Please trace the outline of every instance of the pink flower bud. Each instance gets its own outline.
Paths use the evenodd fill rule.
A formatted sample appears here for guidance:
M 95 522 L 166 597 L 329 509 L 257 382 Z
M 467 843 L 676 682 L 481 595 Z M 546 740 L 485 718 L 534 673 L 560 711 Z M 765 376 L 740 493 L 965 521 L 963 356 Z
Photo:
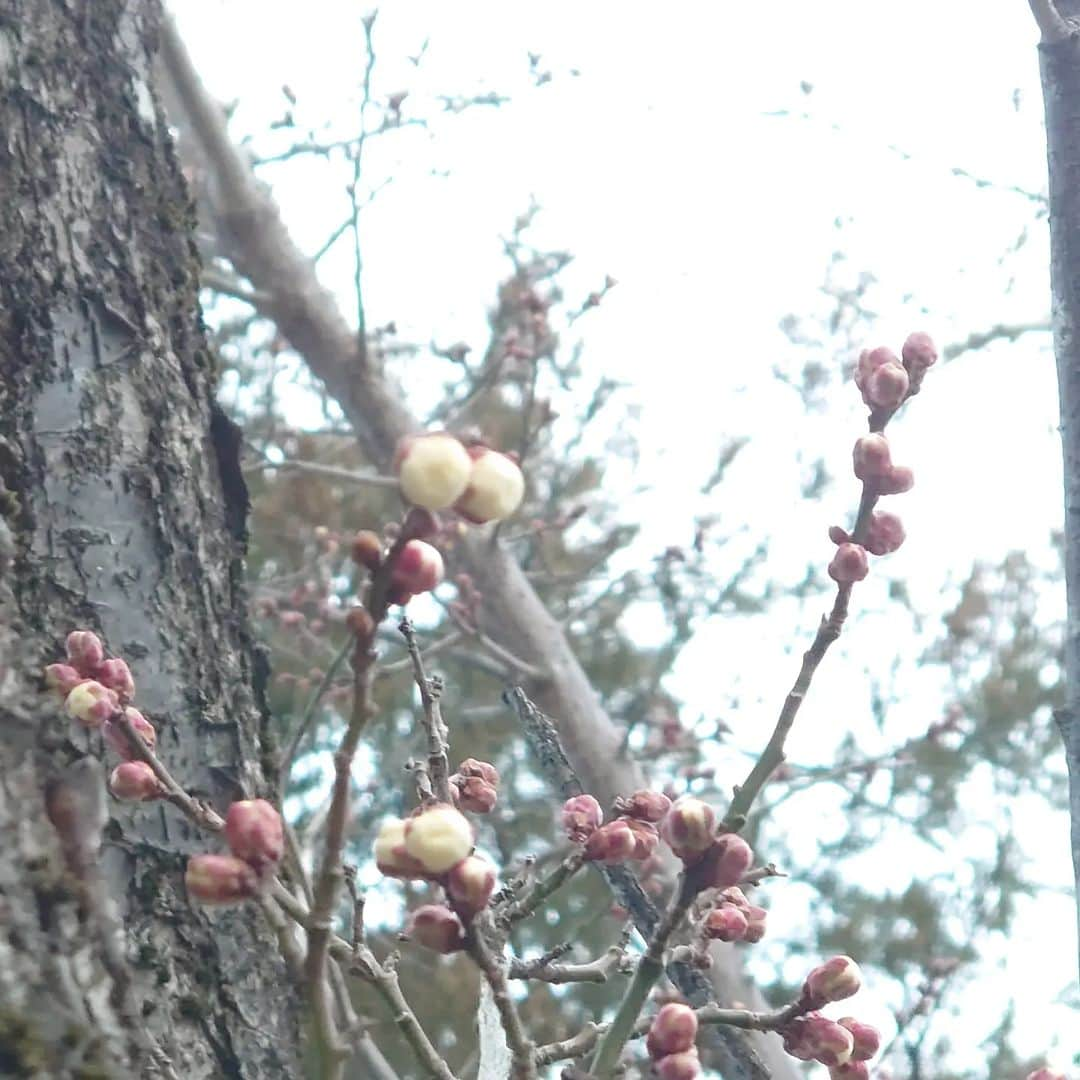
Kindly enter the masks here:
M 891 467 L 891 453 L 888 441 L 885 436 L 879 433 L 873 433 L 858 438 L 853 449 L 853 464 L 855 477 L 864 481 L 876 479 L 887 475 Z
M 861 986 L 861 974 L 857 965 L 850 957 L 841 955 L 833 957 L 810 972 L 803 986 L 802 999 L 809 1003 L 813 1009 L 827 1003 L 842 1000 L 856 994 Z
M 1066 1073 L 1044 1066 L 1030 1073 L 1025 1080 L 1067 1080 Z
M 441 804 L 424 810 L 420 813 L 407 819 L 405 823 L 405 850 L 413 859 L 417 860 L 428 874 L 437 875 L 444 873 L 471 853 L 474 842 L 473 829 L 466 818 L 452 806 Z
M 913 488 L 914 480 L 913 471 L 907 466 L 894 466 L 883 476 L 877 479 L 876 484 L 879 494 L 886 495 L 905 493 Z
M 435 433 L 405 438 L 399 445 L 395 458 L 395 466 L 403 496 L 412 504 L 431 510 L 447 509 L 465 492 L 474 465 L 468 452 L 458 439 L 446 433 Z
M 413 595 L 433 590 L 442 580 L 444 575 L 444 566 L 442 557 L 438 550 L 422 540 L 410 540 L 402 548 L 397 555 L 391 570 L 391 583 L 398 589 Z
M 495 806 L 497 799 L 497 791 L 495 787 L 481 778 L 473 776 L 469 777 L 456 775 L 451 778 L 451 793 L 455 804 L 459 809 L 474 813 L 489 813 Z
M 226 905 L 241 902 L 254 895 L 257 885 L 256 875 L 248 864 L 237 858 L 227 855 L 201 854 L 189 858 L 185 878 L 185 883 L 190 897 L 206 905 Z
M 736 886 L 724 889 L 720 894 L 720 901 L 726 903 L 730 903 L 744 912 L 749 910 L 750 906 L 748 899 L 742 889 Z
M 766 930 L 767 913 L 766 909 L 752 905 L 748 905 L 744 912 L 747 918 L 747 928 L 742 939 L 749 944 L 757 943 L 765 936 Z
M 603 819 L 603 812 L 597 800 L 592 795 L 585 794 L 572 797 L 565 802 L 562 809 L 562 826 L 569 840 L 574 843 L 583 843 L 597 830 Z
M 866 1061 L 874 1057 L 879 1051 L 881 1043 L 881 1036 L 878 1030 L 869 1024 L 861 1022 L 852 1017 L 844 1017 L 837 1022 L 852 1034 L 853 1040 L 852 1060 L 856 1062 Z
M 125 761 L 114 769 L 110 777 L 109 788 L 116 798 L 125 801 L 146 801 L 158 798 L 162 793 L 161 785 L 150 765 L 142 761 Z
M 839 545 L 850 542 L 851 538 L 850 534 L 840 526 L 834 525 L 829 527 L 828 534 L 829 538 L 834 544 Z
M 671 800 L 662 793 L 646 790 L 636 792 L 627 798 L 618 798 L 615 802 L 615 808 L 616 812 L 625 816 L 649 823 L 655 824 L 661 821 L 671 807 Z
M 446 890 L 456 909 L 463 917 L 471 917 L 485 908 L 494 890 L 496 879 L 495 869 L 488 861 L 472 854 L 451 868 L 446 878 Z
M 903 400 L 909 388 L 909 377 L 907 371 L 898 363 L 887 363 L 879 366 L 866 378 L 862 391 L 863 398 L 866 404 L 873 408 L 891 409 L 899 405 Z
M 109 746 L 121 757 L 127 760 L 133 759 L 133 754 L 129 738 L 114 719 L 110 719 L 102 726 L 102 733 Z M 156 743 L 156 732 L 152 724 L 136 709 L 130 706 L 125 706 L 123 712 L 131 727 L 149 749 L 153 750 Z
M 870 1080 L 870 1070 L 865 1061 L 849 1061 L 844 1064 L 830 1068 L 829 1072 L 830 1080 Z
M 610 865 L 618 864 L 633 857 L 637 847 L 637 837 L 625 819 L 619 818 L 595 830 L 588 838 L 585 844 L 585 861 L 598 861 Z
M 663 1057 L 654 1062 L 654 1070 L 658 1080 L 694 1080 L 701 1075 L 699 1056 L 695 1048 L 687 1051 Z
M 370 530 L 360 530 L 353 538 L 350 549 L 350 557 L 357 565 L 362 566 L 372 572 L 376 571 L 381 564 L 383 544 L 378 535 Z
M 389 819 L 383 823 L 374 843 L 373 853 L 377 868 L 384 876 L 406 879 L 412 879 L 425 876 L 425 870 L 422 864 L 408 854 L 405 848 L 405 822 L 400 819 Z
M 96 678 L 98 682 L 110 689 L 115 691 L 122 702 L 129 701 L 135 694 L 135 684 L 127 662 L 120 658 L 112 658 L 102 662 L 97 670 Z
M 937 361 L 938 355 L 937 350 L 930 336 L 923 332 L 912 332 L 905 341 L 902 350 L 903 364 L 914 380 L 916 373 L 920 376 Z
M 725 833 L 715 839 L 703 860 L 707 868 L 706 876 L 707 886 L 722 889 L 736 885 L 745 875 L 752 865 L 753 853 L 748 843 L 735 833 Z
M 411 915 L 407 932 L 409 938 L 425 947 L 442 954 L 447 954 L 460 950 L 464 943 L 464 933 L 462 925 L 455 914 L 443 905 L 429 904 L 416 909 Z
M 474 446 L 468 452 L 473 457 L 472 468 L 465 491 L 455 504 L 455 510 L 468 520 L 478 524 L 505 519 L 515 512 L 523 499 L 525 488 L 524 477 L 516 462 L 506 455 L 482 446 Z
M 659 836 L 655 826 L 647 822 L 629 817 L 623 817 L 619 820 L 624 821 L 631 830 L 635 838 L 635 849 L 630 858 L 636 861 L 643 861 L 649 858 L 654 852 L 659 841 Z
M 891 365 L 900 365 L 900 359 L 893 351 L 886 347 L 881 346 L 871 350 L 863 350 L 860 355 L 854 376 L 854 380 L 860 390 L 864 390 L 868 379 L 881 367 Z
M 677 856 L 685 862 L 697 860 L 712 844 L 716 826 L 715 814 L 711 806 L 694 797 L 683 797 L 674 802 L 661 824 L 661 835 Z
M 72 689 L 65 700 L 65 709 L 69 716 L 80 721 L 85 726 L 92 729 L 99 728 L 120 707 L 116 693 L 93 680 L 85 680 Z
M 743 940 L 748 924 L 746 914 L 732 904 L 722 904 L 721 906 L 710 911 L 703 924 L 702 931 L 707 938 L 728 942 Z
M 832 1068 L 844 1064 L 850 1059 L 853 1046 L 851 1032 L 817 1012 L 811 1012 L 790 1021 L 780 1033 L 783 1037 L 785 1052 L 803 1061 L 816 1060 Z
M 866 551 L 862 546 L 852 543 L 839 545 L 833 558 L 828 567 L 829 576 L 841 584 L 851 584 L 862 580 L 868 575 L 869 565 Z
M 492 764 L 472 758 L 466 758 L 459 765 L 457 771 L 460 775 L 467 777 L 479 777 L 492 786 L 497 786 L 499 782 L 499 774 Z
M 261 870 L 279 861 L 283 855 L 284 837 L 282 820 L 277 810 L 265 799 L 233 801 L 227 812 L 224 830 L 225 838 L 233 854 L 249 863 L 257 870 Z
M 71 631 L 66 640 L 66 651 L 70 664 L 85 676 L 94 676 L 98 668 L 104 660 L 104 647 L 99 637 L 93 631 Z
M 86 681 L 84 676 L 74 667 L 68 664 L 56 663 L 45 666 L 44 677 L 46 687 L 57 692 L 61 698 L 65 698 L 79 683 Z
M 884 511 L 874 511 L 871 516 L 865 542 L 866 550 L 877 556 L 887 555 L 897 550 L 903 543 L 906 535 L 901 520 L 894 514 Z
M 698 1021 L 695 1011 L 688 1006 L 680 1003 L 670 1003 L 663 1006 L 653 1019 L 647 1037 L 647 1051 L 654 1060 L 690 1050 L 694 1046 L 698 1029 Z

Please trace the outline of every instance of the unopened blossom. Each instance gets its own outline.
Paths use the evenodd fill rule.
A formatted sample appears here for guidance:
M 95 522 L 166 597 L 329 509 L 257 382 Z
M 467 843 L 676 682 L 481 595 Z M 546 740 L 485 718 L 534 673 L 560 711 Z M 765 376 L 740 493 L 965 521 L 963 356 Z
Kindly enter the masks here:
M 68 634 L 66 641 L 66 651 L 69 663 L 87 677 L 94 676 L 99 666 L 104 660 L 104 646 L 99 637 L 91 631 L 77 630 Z
M 444 905 L 428 904 L 417 909 L 411 914 L 407 931 L 408 937 L 427 948 L 443 954 L 447 954 L 461 949 L 464 943 L 464 931 L 458 917 Z
M 842 1000 L 856 994 L 861 986 L 861 974 L 857 964 L 849 957 L 841 955 L 833 957 L 810 972 L 804 983 L 802 996 L 814 1009 L 827 1003 Z
M 496 882 L 495 867 L 485 859 L 475 855 L 470 855 L 452 867 L 446 876 L 446 889 L 457 910 L 464 916 L 474 915 L 485 908 L 494 890 Z
M 202 854 L 193 856 L 189 859 L 185 876 L 187 891 L 192 898 L 206 905 L 226 905 L 241 902 L 253 896 L 257 888 L 257 875 L 246 862 L 231 855 Z
M 442 581 L 444 574 L 444 564 L 440 552 L 427 542 L 413 539 L 407 542 L 396 555 L 391 571 L 391 584 L 397 591 L 397 596 L 411 596 L 432 590 Z
M 637 846 L 637 838 L 627 821 L 619 818 L 596 829 L 586 840 L 584 852 L 586 861 L 597 861 L 610 865 L 614 865 L 634 857 Z
M 710 805 L 698 799 L 687 796 L 675 801 L 661 823 L 661 835 L 678 857 L 684 861 L 693 861 L 709 848 L 713 842 L 716 825 L 715 813 Z
M 426 509 L 436 511 L 450 507 L 464 493 L 473 469 L 473 462 L 468 452 L 458 439 L 444 432 L 407 437 L 400 443 L 394 460 L 402 494 L 409 502 Z
M 646 1045 L 650 1058 L 656 1059 L 690 1050 L 694 1045 L 698 1030 L 698 1020 L 695 1011 L 685 1004 L 672 1002 L 663 1006 L 653 1019 L 647 1035 Z
M 518 464 L 509 456 L 482 446 L 471 447 L 469 453 L 472 457 L 472 467 L 465 490 L 455 504 L 455 508 L 463 517 L 477 524 L 502 520 L 513 514 L 522 501 L 525 489 L 524 477 Z
M 142 761 L 126 761 L 116 767 L 110 776 L 109 789 L 116 798 L 125 801 L 146 801 L 158 798 L 162 793 L 161 784 L 150 765 Z
M 115 692 L 92 680 L 87 680 L 80 683 L 72 689 L 65 700 L 65 709 L 69 716 L 80 721 L 85 727 L 97 729 L 119 709 L 119 702 Z
M 851 584 L 863 580 L 869 572 L 869 564 L 866 551 L 862 546 L 852 543 L 844 543 L 838 547 L 834 556 L 828 567 L 829 576 L 840 584 Z
M 576 843 L 584 843 L 600 825 L 603 819 L 603 811 L 598 801 L 592 795 L 585 794 L 569 798 L 563 805 L 561 815 L 562 827 L 570 841 Z
M 417 860 L 428 874 L 438 875 L 444 873 L 471 853 L 474 841 L 473 829 L 466 818 L 452 806 L 440 804 L 407 819 L 405 823 L 405 849 L 408 855 Z
M 264 868 L 280 861 L 284 848 L 284 829 L 280 814 L 270 803 L 262 799 L 233 801 L 227 812 L 224 831 L 225 838 L 233 854 L 249 863 L 257 869 Z

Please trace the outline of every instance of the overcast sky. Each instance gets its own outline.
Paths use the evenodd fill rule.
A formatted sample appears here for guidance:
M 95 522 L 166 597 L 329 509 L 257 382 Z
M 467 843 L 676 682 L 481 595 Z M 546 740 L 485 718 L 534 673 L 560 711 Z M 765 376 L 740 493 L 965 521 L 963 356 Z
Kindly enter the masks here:
M 795 372 L 806 359 L 778 329 L 783 316 L 828 311 L 819 291 L 834 251 L 845 252 L 839 279 L 874 274 L 875 343 L 898 344 L 910 329 L 927 329 L 944 345 L 1000 323 L 1041 323 L 1048 318 L 1047 236 L 1038 198 L 1046 183 L 1034 26 L 1025 0 L 933 0 L 747 4 L 568 2 L 451 4 L 402 0 L 384 5 L 376 24 L 376 97 L 407 88 L 403 116 L 435 116 L 431 135 L 415 128 L 373 143 L 367 166 L 372 187 L 393 176 L 363 220 L 368 325 L 395 320 L 405 339 L 485 343 L 485 312 L 504 266 L 499 238 L 534 196 L 544 208 L 535 225 L 537 242 L 574 251 L 565 289 L 580 299 L 610 274 L 619 282 L 598 310 L 576 324 L 594 370 L 624 377 L 645 454 L 633 478 L 650 490 L 628 498 L 627 515 L 650 522 L 643 542 L 653 550 L 689 538 L 692 512 L 717 512 L 747 547 L 770 537 L 772 574 L 796 582 L 817 550 L 827 562 L 826 525 L 850 516 L 857 490 L 844 471 L 861 420 L 855 391 L 834 385 L 825 412 L 807 415 L 797 394 L 774 377 L 774 365 Z M 894 432 L 895 457 L 915 468 L 917 488 L 898 503 L 910 540 L 856 592 L 866 610 L 884 606 L 889 578 L 903 578 L 922 611 L 941 611 L 974 558 L 997 561 L 1017 547 L 1047 565 L 1049 531 L 1061 524 L 1060 465 L 1050 336 L 1036 333 L 961 358 L 937 371 Z M 207 84 L 223 101 L 237 101 L 235 131 L 255 133 L 262 154 L 289 146 L 297 132 L 265 133 L 287 108 L 282 83 L 296 95 L 296 122 L 346 137 L 355 131 L 363 56 L 359 3 L 310 0 L 302 5 L 235 0 L 173 0 L 172 7 Z M 1062 895 L 1025 909 L 995 977 L 1033 988 L 1018 998 L 1022 1049 L 1080 1053 L 1075 1014 L 1046 1004 L 1075 977 L 1075 922 Z M 713 710 L 716 657 L 737 657 L 745 715 L 731 719 L 739 746 L 760 745 L 763 719 L 794 669 L 776 630 L 763 626 L 755 657 L 745 657 L 746 628 L 720 624 L 702 629 L 671 683 L 693 713 Z M 346 216 L 345 175 L 319 161 L 264 168 L 301 245 L 314 252 Z M 791 743 L 793 760 L 815 761 L 830 703 L 880 657 L 880 646 L 852 641 L 832 655 Z M 1045 881 L 1063 888 L 1070 878 L 1065 823 L 1032 813 L 1031 848 Z M 931 679 L 890 721 L 891 739 L 919 731 L 946 689 Z M 726 483 L 707 499 L 698 491 L 726 438 L 755 436 Z M 324 279 L 352 305 L 352 245 L 346 237 L 320 263 Z M 838 480 L 821 503 L 799 504 L 800 481 L 818 456 L 830 463 Z M 440 116 L 437 94 L 509 94 L 508 106 Z M 400 373 L 415 401 L 430 399 L 426 368 L 403 366 Z M 974 1043 L 1000 1017 L 968 1013 Z M 858 1008 L 888 1026 L 887 1009 L 864 994 Z M 529 51 L 552 79 L 538 88 L 529 70 Z M 807 630 L 819 614 L 813 604 L 792 616 Z M 612 483 L 630 479 L 612 463 Z

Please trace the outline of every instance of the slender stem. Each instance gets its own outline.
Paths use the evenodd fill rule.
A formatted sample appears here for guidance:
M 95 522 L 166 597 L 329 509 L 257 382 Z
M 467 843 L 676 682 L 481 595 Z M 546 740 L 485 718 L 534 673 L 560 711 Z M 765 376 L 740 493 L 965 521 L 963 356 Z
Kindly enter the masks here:
M 581 848 L 572 852 L 549 874 L 535 883 L 530 891 L 519 901 L 509 906 L 496 917 L 500 926 L 510 926 L 529 917 L 553 894 L 575 875 L 584 864 L 584 853 Z
M 291 459 L 279 462 L 267 459 L 243 469 L 246 474 L 268 471 L 288 472 L 293 471 L 304 472 L 344 480 L 363 485 L 390 488 L 398 488 L 398 482 L 396 478 L 368 472 L 361 472 L 315 462 Z
M 643 1007 L 654 984 L 664 971 L 664 951 L 671 936 L 682 923 L 699 889 L 698 884 L 692 875 L 684 873 L 680 877 L 676 894 L 641 959 L 619 1005 L 615 1016 L 602 1037 L 589 1069 L 598 1080 L 607 1080 L 615 1074 L 625 1044 L 634 1032 Z
M 404 615 L 399 624 L 399 629 L 405 640 L 413 669 L 414 679 L 420 692 L 428 749 L 428 775 L 434 797 L 442 802 L 452 802 L 449 783 L 448 744 L 448 730 L 442 718 L 440 701 L 442 689 L 441 679 L 427 676 L 413 623 Z

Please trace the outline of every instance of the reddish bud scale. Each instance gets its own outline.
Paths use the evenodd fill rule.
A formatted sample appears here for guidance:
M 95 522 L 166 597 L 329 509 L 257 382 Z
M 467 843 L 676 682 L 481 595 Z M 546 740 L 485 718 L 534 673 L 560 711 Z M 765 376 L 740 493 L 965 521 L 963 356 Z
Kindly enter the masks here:
M 870 1080 L 870 1072 L 869 1067 L 865 1061 L 849 1061 L 844 1064 L 830 1068 L 829 1072 L 830 1080 Z
M 46 687 L 57 692 L 61 698 L 65 698 L 79 683 L 86 681 L 85 676 L 74 667 L 68 664 L 56 663 L 45 666 L 44 679 Z
M 454 803 L 461 810 L 474 813 L 490 813 L 497 801 L 497 789 L 491 784 L 477 776 L 461 776 L 456 774 L 450 778 L 450 788 Z
M 702 929 L 704 936 L 710 939 L 731 942 L 742 940 L 748 927 L 748 920 L 745 913 L 732 904 L 722 904 L 721 906 L 710 911 L 703 924 Z
M 852 1034 L 835 1022 L 816 1012 L 811 1012 L 790 1021 L 780 1033 L 783 1037 L 785 1051 L 792 1056 L 804 1061 L 815 1060 L 830 1067 L 844 1065 L 850 1058 L 853 1046 Z
M 630 797 L 617 799 L 615 803 L 616 812 L 627 817 L 654 824 L 659 823 L 669 810 L 672 804 L 670 799 L 662 793 L 646 790 L 633 793 Z
M 413 595 L 433 590 L 442 581 L 444 574 L 444 566 L 442 557 L 439 551 L 423 540 L 409 540 L 398 552 L 391 570 L 391 584 L 405 593 Z
M 193 856 L 189 859 L 185 877 L 185 882 L 189 895 L 194 899 L 206 905 L 225 905 L 241 902 L 253 896 L 257 887 L 256 875 L 248 864 L 234 856 L 206 854 Z
M 687 863 L 697 861 L 712 844 L 716 826 L 715 813 L 711 806 L 696 798 L 684 797 L 673 804 L 661 823 L 661 835 L 678 857 Z
M 871 1059 L 878 1053 L 881 1043 L 881 1036 L 879 1031 L 871 1025 L 859 1021 L 852 1017 L 844 1017 L 837 1022 L 851 1033 L 853 1040 L 852 1061 L 859 1062 Z
M 85 680 L 77 685 L 70 691 L 65 700 L 65 709 L 69 716 L 80 721 L 85 726 L 92 729 L 100 728 L 120 706 L 115 692 L 92 680 Z
M 464 933 L 462 925 L 455 914 L 443 905 L 429 904 L 416 909 L 411 915 L 407 931 L 408 937 L 419 944 L 441 954 L 447 954 L 460 950 L 464 944 Z
M 110 776 L 109 787 L 115 798 L 125 801 L 146 801 L 158 798 L 162 793 L 161 785 L 150 765 L 141 761 L 126 761 L 115 768 Z
M 896 551 L 903 544 L 906 534 L 901 520 L 894 514 L 883 511 L 874 511 L 871 516 L 864 545 L 868 551 L 876 556 L 883 556 Z
M 472 758 L 466 758 L 458 766 L 457 773 L 465 777 L 477 777 L 494 786 L 499 784 L 499 774 L 492 764 Z
M 909 375 L 912 395 L 919 391 L 923 377 L 928 369 L 937 361 L 938 355 L 932 340 L 925 332 L 914 332 L 908 336 L 902 348 L 903 364 Z
M 233 854 L 249 863 L 257 870 L 262 870 L 277 863 L 282 857 L 284 846 L 283 824 L 279 813 L 270 803 L 262 799 L 236 801 L 231 804 L 227 813 L 224 830 L 225 838 Z
M 892 467 L 890 447 L 886 437 L 878 432 L 859 437 L 856 441 L 853 452 L 853 467 L 856 478 L 865 481 L 873 480 L 887 475 Z
M 876 479 L 876 489 L 880 495 L 888 495 L 905 493 L 913 488 L 914 482 L 913 472 L 908 466 L 893 466 L 886 476 Z
M 690 1050 L 693 1046 L 698 1032 L 698 1021 L 695 1011 L 688 1006 L 680 1003 L 670 1003 L 663 1006 L 655 1016 L 649 1029 L 647 1040 L 647 1048 L 650 1055 L 654 1060 L 670 1055 L 681 1053 Z
M 703 857 L 704 872 L 706 876 L 706 887 L 723 889 L 736 885 L 751 868 L 753 861 L 753 852 L 749 845 L 741 837 L 734 833 L 726 833 L 717 838 Z
M 496 882 L 496 875 L 494 867 L 484 859 L 477 856 L 469 856 L 457 864 L 448 872 L 445 884 L 447 892 L 457 911 L 464 918 L 470 918 L 485 908 L 494 890 Z
M 364 606 L 354 606 L 346 613 L 345 624 L 348 629 L 360 643 L 370 643 L 374 637 L 376 626 L 373 618 Z
M 595 830 L 587 839 L 584 852 L 585 860 L 602 862 L 608 865 L 615 865 L 633 857 L 637 847 L 637 839 L 634 832 L 624 819 L 617 819 Z
M 696 1049 L 666 1056 L 654 1062 L 654 1070 L 658 1080 L 694 1080 L 701 1075 L 700 1061 Z
M 90 631 L 78 630 L 70 632 L 66 640 L 66 651 L 70 664 L 86 677 L 94 676 L 98 668 L 105 659 L 103 644 L 96 634 Z
M 569 799 L 564 803 L 561 814 L 562 826 L 569 840 L 574 843 L 585 843 L 599 827 L 603 819 L 603 812 L 597 800 L 591 795 L 583 794 Z
M 764 908 L 748 905 L 744 913 L 747 918 L 747 928 L 742 939 L 749 944 L 757 943 L 765 936 L 767 913 Z
M 121 702 L 129 701 L 134 695 L 136 686 L 128 664 L 121 657 L 105 660 L 99 665 L 95 677 L 99 683 L 116 692 Z
M 647 822 L 628 817 L 618 819 L 624 821 L 631 830 L 635 839 L 635 849 L 630 858 L 636 861 L 644 861 L 652 855 L 658 845 L 659 837 L 655 826 Z
M 813 1008 L 817 1008 L 827 1003 L 842 1000 L 855 994 L 861 988 L 861 974 L 857 965 L 850 957 L 840 955 L 833 957 L 812 970 L 804 983 L 802 997 Z
M 829 576 L 840 584 L 851 584 L 865 579 L 869 571 L 869 565 L 866 549 L 859 545 L 851 543 L 840 544 L 828 567 Z
M 102 733 L 109 746 L 121 757 L 127 760 L 132 760 L 134 756 L 129 737 L 114 720 L 110 719 L 102 726 Z M 123 709 L 123 713 L 132 729 L 142 740 L 148 749 L 153 750 L 156 744 L 156 731 L 151 723 L 135 708 L 128 706 Z
M 350 557 L 354 563 L 374 572 L 379 568 L 382 558 L 382 542 L 376 533 L 369 530 L 363 530 L 356 533 L 350 545 Z

